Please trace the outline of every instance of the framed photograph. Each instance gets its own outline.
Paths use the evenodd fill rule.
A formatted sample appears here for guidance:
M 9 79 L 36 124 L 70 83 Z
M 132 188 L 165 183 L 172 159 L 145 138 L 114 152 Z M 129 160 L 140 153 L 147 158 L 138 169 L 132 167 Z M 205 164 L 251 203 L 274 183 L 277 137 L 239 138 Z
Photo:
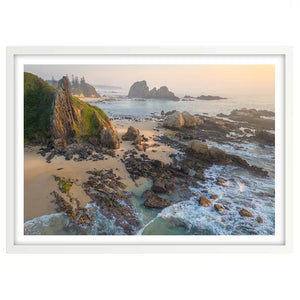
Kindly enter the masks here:
M 291 250 L 291 205 L 289 167 L 291 80 L 291 48 L 284 47 L 12 47 L 7 49 L 7 252 L 26 253 L 175 252 L 285 252 Z

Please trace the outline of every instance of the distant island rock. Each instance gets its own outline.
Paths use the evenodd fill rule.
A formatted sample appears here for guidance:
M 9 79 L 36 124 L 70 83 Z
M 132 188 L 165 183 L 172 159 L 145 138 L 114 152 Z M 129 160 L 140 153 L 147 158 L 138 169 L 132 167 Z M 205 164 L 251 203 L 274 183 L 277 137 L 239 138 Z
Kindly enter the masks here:
M 208 95 L 202 95 L 197 97 L 189 96 L 191 95 L 186 95 L 185 94 L 184 99 L 191 99 L 206 100 L 219 100 L 226 99 L 228 98 L 218 96 Z
M 226 99 L 228 98 L 218 96 L 208 95 L 202 95 L 198 97 L 195 99 L 202 100 L 219 100 Z
M 154 88 L 150 90 L 145 80 L 141 81 L 139 81 L 134 83 L 130 88 L 128 95 L 129 98 L 134 98 L 155 99 L 164 99 L 175 100 L 179 100 L 179 98 L 175 96 L 175 94 L 169 90 L 166 86 L 163 86 L 158 89 Z
M 72 79 L 69 83 L 70 90 L 73 96 L 81 97 L 82 98 L 86 97 L 93 98 L 99 98 L 101 97 L 93 86 L 85 82 L 85 78 L 83 77 L 79 80 L 77 76 L 75 78 L 72 74 Z M 56 80 L 52 77 L 51 81 L 50 79 L 45 81 L 57 89 L 58 86 L 58 81 Z

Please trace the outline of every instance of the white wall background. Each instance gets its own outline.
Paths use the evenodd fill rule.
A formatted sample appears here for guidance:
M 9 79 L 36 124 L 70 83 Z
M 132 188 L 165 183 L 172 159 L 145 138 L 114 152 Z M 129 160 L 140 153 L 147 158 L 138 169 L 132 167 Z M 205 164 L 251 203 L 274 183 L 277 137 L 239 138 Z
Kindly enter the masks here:
M 1 1 L 0 8 L 0 85 L 1 112 L 0 125 L 2 136 L 1 157 L 0 246 L 0 294 L 6 299 L 149 299 L 285 299 L 299 299 L 300 257 L 300 223 L 297 214 L 300 207 L 295 186 L 293 204 L 294 217 L 293 226 L 294 249 L 292 254 L 229 254 L 173 255 L 169 254 L 113 255 L 11 255 L 5 254 L 5 111 L 5 46 L 59 46 L 143 45 L 228 46 L 240 45 L 245 46 L 281 45 L 294 46 L 294 136 L 293 141 L 296 155 L 299 144 L 298 135 L 299 113 L 300 51 L 299 27 L 300 23 L 300 1 L 276 0 L 213 0 L 157 1 L 125 0 L 95 1 L 60 0 L 42 1 L 38 0 L 14 1 Z M 294 181 L 297 185 L 299 158 L 295 155 L 293 159 Z

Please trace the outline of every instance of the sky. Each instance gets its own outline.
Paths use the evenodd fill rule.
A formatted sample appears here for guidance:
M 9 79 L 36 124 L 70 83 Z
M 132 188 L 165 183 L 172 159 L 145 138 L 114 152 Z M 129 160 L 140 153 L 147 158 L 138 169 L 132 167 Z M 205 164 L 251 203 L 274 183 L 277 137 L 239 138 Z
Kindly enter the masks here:
M 99 84 L 106 85 L 119 86 L 126 90 L 136 81 L 146 80 L 150 90 L 154 87 L 166 86 L 178 96 L 188 95 L 195 96 L 207 94 L 223 96 L 242 95 L 261 95 L 269 97 L 274 97 L 275 91 L 275 65 L 193 65 L 24 65 L 24 71 L 35 74 L 44 79 L 51 79 L 52 75 L 57 80 L 66 74 L 80 77 L 84 76 L 86 81 L 93 85 Z

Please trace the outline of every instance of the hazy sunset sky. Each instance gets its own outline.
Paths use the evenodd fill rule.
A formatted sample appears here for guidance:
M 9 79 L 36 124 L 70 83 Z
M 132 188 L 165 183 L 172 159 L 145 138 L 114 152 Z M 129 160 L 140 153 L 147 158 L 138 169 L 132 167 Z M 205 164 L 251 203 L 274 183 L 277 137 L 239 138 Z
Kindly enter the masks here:
M 98 84 L 119 86 L 127 90 L 135 81 L 146 80 L 150 89 L 154 87 L 159 87 L 165 85 L 176 94 L 181 95 L 190 94 L 188 95 L 197 96 L 203 94 L 209 94 L 225 96 L 250 94 L 255 95 L 264 95 L 269 97 L 273 97 L 275 92 L 275 65 L 25 65 L 24 71 L 33 73 L 44 79 L 51 79 L 52 75 L 57 80 L 66 74 L 80 77 L 84 76 L 87 82 L 91 84 Z

